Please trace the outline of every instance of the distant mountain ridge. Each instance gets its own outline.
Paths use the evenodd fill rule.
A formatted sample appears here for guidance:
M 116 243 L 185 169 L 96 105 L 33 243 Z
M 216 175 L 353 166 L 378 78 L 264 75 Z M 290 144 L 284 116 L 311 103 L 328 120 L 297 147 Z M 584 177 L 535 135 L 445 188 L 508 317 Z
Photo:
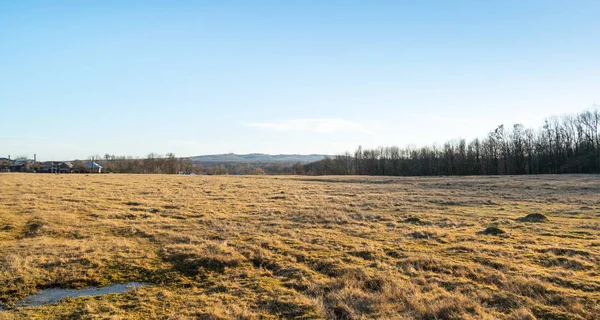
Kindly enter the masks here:
M 193 162 L 202 163 L 277 163 L 297 163 L 295 162 L 306 163 L 322 160 L 329 155 L 315 154 L 306 155 L 296 154 L 283 154 L 273 155 L 260 153 L 240 154 L 229 153 L 225 154 L 203 155 L 190 157 Z

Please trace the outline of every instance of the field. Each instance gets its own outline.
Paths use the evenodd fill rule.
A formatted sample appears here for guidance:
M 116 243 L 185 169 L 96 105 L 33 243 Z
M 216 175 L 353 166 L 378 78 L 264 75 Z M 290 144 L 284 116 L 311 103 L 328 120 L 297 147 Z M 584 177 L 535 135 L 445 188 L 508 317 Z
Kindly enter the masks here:
M 0 319 L 61 318 L 108 319 L 256 319 L 261 318 L 334 319 L 599 319 L 600 311 L 600 176 L 587 176 L 384 178 L 352 177 L 109 175 L 0 174 L 0 303 L 6 310 L 0 312 Z M 79 288 L 133 281 L 145 282 L 149 285 L 120 294 L 62 300 L 59 304 L 37 307 L 15 307 L 16 301 L 43 288 Z

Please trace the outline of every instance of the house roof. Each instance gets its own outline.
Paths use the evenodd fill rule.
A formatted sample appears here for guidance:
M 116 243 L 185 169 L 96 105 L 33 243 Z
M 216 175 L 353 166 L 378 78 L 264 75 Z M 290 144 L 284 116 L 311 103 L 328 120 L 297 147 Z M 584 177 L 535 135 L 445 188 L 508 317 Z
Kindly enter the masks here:
M 0 161 L 12 161 L 10 159 L 6 158 L 2 157 L 4 158 L 0 158 Z
M 72 168 L 73 166 L 74 165 L 70 162 L 62 162 L 57 165 L 61 167 L 65 167 Z
M 95 162 L 88 162 L 86 165 L 87 168 L 92 169 L 101 169 L 104 168 Z
M 16 165 L 23 165 L 31 161 L 32 160 L 19 159 L 21 160 L 15 160 L 14 163 Z

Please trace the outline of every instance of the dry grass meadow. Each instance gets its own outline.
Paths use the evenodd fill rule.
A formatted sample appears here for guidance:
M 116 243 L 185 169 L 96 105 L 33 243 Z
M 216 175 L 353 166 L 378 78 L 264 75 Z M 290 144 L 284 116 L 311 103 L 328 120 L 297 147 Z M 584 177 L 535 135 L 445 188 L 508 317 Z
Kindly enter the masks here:
M 6 310 L 0 312 L 0 319 L 70 318 L 99 319 L 375 319 L 599 319 L 600 313 L 600 176 L 472 177 L 404 178 L 260 176 L 80 175 L 0 174 L 0 303 Z M 128 281 L 143 281 L 149 285 L 122 294 L 66 299 L 55 305 L 39 307 L 15 307 L 16 301 L 43 288 L 79 288 Z M 541 213 L 548 220 L 539 222 L 520 219 L 531 213 Z

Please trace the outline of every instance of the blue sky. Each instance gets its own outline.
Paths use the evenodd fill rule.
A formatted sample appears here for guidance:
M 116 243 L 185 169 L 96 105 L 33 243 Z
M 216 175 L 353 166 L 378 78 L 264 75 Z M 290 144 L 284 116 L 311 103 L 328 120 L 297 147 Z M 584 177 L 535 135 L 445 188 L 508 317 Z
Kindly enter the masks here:
M 481 137 L 498 125 L 519 123 L 538 128 L 546 116 L 578 112 L 600 101 L 600 1 L 539 1 L 0 1 L 0 156 L 37 155 L 39 159 L 50 160 L 81 158 L 104 153 L 135 156 L 171 152 L 179 156 L 219 153 L 337 153 L 363 146 L 427 144 L 459 138 Z

